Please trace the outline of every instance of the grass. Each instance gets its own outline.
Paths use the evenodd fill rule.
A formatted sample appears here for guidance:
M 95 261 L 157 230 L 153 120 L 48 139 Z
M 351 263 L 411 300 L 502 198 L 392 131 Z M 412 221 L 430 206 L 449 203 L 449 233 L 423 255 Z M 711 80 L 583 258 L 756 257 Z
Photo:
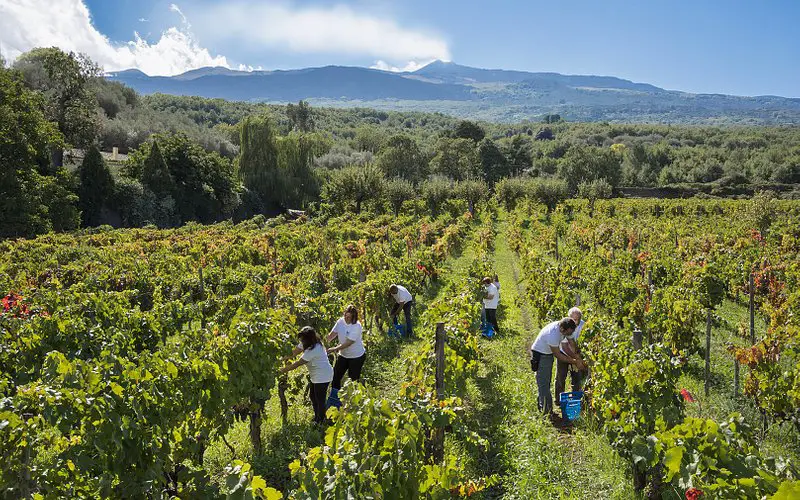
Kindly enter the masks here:
M 490 443 L 488 449 L 464 462 L 483 475 L 497 474 L 500 479 L 499 484 L 482 493 L 484 498 L 634 498 L 632 484 L 627 472 L 628 467 L 613 451 L 605 439 L 586 426 L 579 424 L 571 435 L 562 434 L 538 412 L 534 373 L 530 369 L 526 351 L 531 338 L 538 329 L 533 325 L 527 312 L 519 285 L 518 265 L 502 234 L 496 239 L 495 264 L 501 283 L 501 333 L 492 340 L 482 339 L 481 347 L 484 352 L 484 366 L 474 388 L 468 390 L 469 418 Z

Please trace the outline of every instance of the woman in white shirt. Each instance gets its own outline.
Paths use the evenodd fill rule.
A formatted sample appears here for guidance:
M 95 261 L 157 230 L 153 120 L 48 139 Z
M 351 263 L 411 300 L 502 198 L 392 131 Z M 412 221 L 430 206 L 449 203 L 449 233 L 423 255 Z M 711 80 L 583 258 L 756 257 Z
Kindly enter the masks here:
M 329 343 L 338 336 L 338 345 L 328 350 L 329 353 L 339 353 L 334 368 L 332 388 L 337 391 L 341 388 L 342 381 L 344 374 L 348 373 L 350 380 L 359 381 L 366 356 L 362 335 L 363 331 L 362 326 L 358 320 L 358 311 L 354 305 L 347 305 L 343 317 L 339 318 L 327 337 Z
M 283 358 L 284 363 L 302 353 L 301 358 L 293 363 L 280 369 L 280 373 L 286 373 L 307 364 L 311 383 L 311 400 L 314 413 L 314 422 L 321 425 L 325 420 L 326 410 L 325 406 L 328 386 L 333 379 L 333 369 L 328 359 L 327 352 L 315 329 L 309 326 L 305 326 L 300 331 L 298 335 L 300 342 L 291 355 Z

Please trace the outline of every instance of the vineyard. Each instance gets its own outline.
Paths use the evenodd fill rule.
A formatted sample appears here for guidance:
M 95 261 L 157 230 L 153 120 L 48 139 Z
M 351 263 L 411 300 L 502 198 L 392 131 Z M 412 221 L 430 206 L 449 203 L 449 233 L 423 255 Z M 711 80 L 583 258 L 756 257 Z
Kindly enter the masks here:
M 0 243 L 0 393 L 0 492 L 10 498 L 604 498 L 798 498 L 800 488 L 800 203 L 758 197 L 747 201 L 570 200 L 552 209 L 529 200 L 491 200 L 472 212 L 453 206 L 437 217 L 363 214 L 295 220 L 253 218 L 240 224 L 188 225 L 175 230 L 101 228 Z M 310 424 L 304 369 L 287 377 L 277 373 L 301 326 L 309 325 L 326 334 L 350 302 L 361 310 L 367 354 L 364 384 L 346 383 L 340 394 L 343 406 L 329 410 L 330 425 L 322 432 Z M 578 303 L 587 321 L 580 343 L 590 368 L 582 418 L 572 428 L 558 429 L 536 411 L 536 388 L 525 352 L 542 324 L 562 317 Z M 390 338 L 388 286 L 402 282 L 416 297 L 414 338 Z M 498 273 L 501 283 L 500 332 L 493 340 L 480 337 L 480 278 Z M 437 378 L 436 334 L 445 341 Z

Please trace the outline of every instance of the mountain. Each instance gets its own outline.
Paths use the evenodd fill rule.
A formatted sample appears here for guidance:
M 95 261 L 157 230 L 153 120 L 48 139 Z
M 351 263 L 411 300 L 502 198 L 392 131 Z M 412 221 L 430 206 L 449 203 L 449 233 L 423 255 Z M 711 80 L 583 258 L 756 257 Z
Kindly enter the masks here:
M 532 81 L 545 82 L 567 86 L 632 90 L 646 92 L 665 92 L 664 90 L 649 84 L 636 83 L 615 77 L 601 76 L 564 75 L 556 73 L 514 71 L 498 69 L 480 69 L 437 60 L 414 72 L 405 74 L 423 77 L 428 81 L 446 83 L 471 85 L 477 83 L 495 83 L 499 82 L 510 83 Z
M 128 71 L 112 74 L 109 78 L 119 81 L 145 94 L 156 92 L 181 95 L 193 95 L 210 98 L 222 98 L 231 100 L 288 102 L 314 98 L 372 100 L 386 99 L 409 100 L 467 100 L 472 98 L 470 89 L 464 85 L 434 84 L 410 79 L 394 73 L 370 69 L 353 67 L 328 66 L 297 70 L 245 73 L 218 68 L 204 68 L 172 77 L 149 77 L 140 72 L 132 73 Z
M 462 117 L 498 121 L 536 120 L 546 114 L 559 114 L 571 121 L 590 121 L 729 124 L 800 124 L 800 100 L 773 96 L 742 97 L 717 94 L 696 94 L 662 89 L 653 85 L 635 82 L 610 76 L 566 75 L 555 73 L 473 68 L 449 62 L 435 61 L 413 72 L 397 73 L 357 67 L 330 66 L 306 69 L 244 72 L 221 67 L 200 68 L 174 77 L 151 77 L 137 70 L 122 71 L 108 76 L 129 86 L 144 94 L 162 93 L 248 101 L 295 102 L 304 99 L 317 105 L 338 106 L 368 106 L 372 108 L 437 111 Z

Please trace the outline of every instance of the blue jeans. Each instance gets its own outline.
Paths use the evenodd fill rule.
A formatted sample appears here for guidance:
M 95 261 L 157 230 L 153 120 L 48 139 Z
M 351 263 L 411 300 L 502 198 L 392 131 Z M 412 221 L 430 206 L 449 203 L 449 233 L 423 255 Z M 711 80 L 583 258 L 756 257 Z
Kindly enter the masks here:
M 539 365 L 536 374 L 536 379 L 538 391 L 538 410 L 546 414 L 552 413 L 553 397 L 551 392 L 552 370 L 553 370 L 554 358 L 554 354 L 542 354 L 534 351 L 533 356 L 539 356 Z

